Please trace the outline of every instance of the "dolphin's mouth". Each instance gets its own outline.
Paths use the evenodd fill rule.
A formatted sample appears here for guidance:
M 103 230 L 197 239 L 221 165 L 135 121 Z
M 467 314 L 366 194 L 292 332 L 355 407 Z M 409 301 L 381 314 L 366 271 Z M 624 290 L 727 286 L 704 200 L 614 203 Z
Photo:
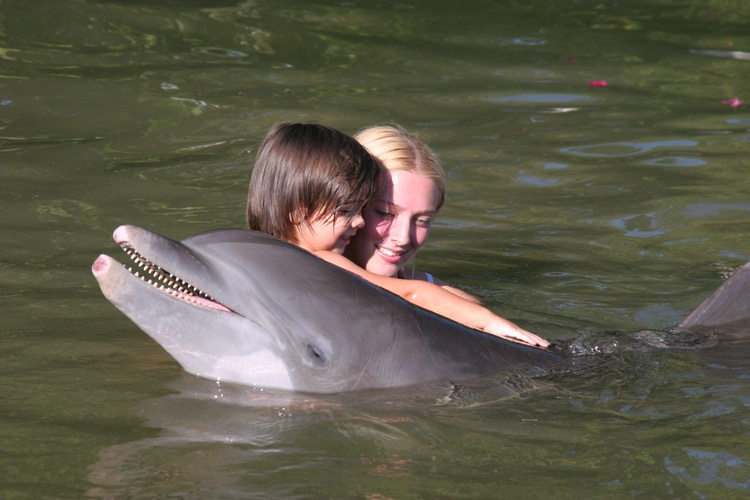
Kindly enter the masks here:
M 232 312 L 231 310 L 217 301 L 207 294 L 196 287 L 152 262 L 137 251 L 135 247 L 126 242 L 121 242 L 120 246 L 138 268 L 128 267 L 128 271 L 143 282 L 162 292 L 179 299 L 193 304 L 221 311 Z

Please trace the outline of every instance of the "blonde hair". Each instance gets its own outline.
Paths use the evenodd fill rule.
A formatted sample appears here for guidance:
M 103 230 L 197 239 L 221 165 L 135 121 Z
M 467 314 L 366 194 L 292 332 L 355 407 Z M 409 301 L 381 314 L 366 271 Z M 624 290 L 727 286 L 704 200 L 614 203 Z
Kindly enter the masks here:
M 353 137 L 374 156 L 390 171 L 402 170 L 417 173 L 432 180 L 435 184 L 439 193 L 436 210 L 440 209 L 444 203 L 446 195 L 446 185 L 445 174 L 437 156 L 428 146 L 414 135 L 398 127 L 390 126 L 375 126 L 364 129 Z

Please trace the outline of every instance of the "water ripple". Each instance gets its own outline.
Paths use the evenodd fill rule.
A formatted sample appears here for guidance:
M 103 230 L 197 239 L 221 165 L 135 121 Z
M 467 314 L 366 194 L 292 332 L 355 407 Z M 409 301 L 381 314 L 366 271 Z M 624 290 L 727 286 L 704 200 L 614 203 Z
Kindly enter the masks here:
M 510 103 L 533 104 L 545 104 L 568 103 L 578 101 L 586 101 L 592 98 L 586 95 L 576 94 L 546 93 L 524 93 L 522 94 L 516 94 L 505 96 L 486 96 L 486 100 L 498 103 Z
M 696 141 L 688 140 L 663 140 L 657 141 L 640 143 L 638 142 L 615 142 L 591 145 L 562 148 L 562 152 L 578 156 L 591 157 L 618 157 L 638 155 L 660 148 L 677 148 L 694 147 L 700 144 Z
M 679 156 L 665 156 L 643 162 L 646 164 L 653 166 L 680 167 L 697 167 L 707 165 L 707 162 L 698 158 Z
M 726 211 L 750 211 L 750 203 L 735 203 L 731 204 L 721 203 L 694 203 L 686 205 L 684 212 L 687 216 L 694 217 L 705 217 L 714 216 Z

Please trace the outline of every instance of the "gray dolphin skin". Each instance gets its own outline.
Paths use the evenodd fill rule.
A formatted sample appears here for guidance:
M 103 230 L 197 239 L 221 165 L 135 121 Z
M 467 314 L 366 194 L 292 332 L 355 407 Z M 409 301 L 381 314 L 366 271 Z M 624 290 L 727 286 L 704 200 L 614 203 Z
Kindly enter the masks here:
M 205 378 L 256 387 L 315 393 L 336 393 L 372 388 L 401 387 L 434 380 L 461 381 L 517 367 L 549 367 L 564 359 L 556 353 L 511 342 L 464 326 L 414 306 L 399 297 L 285 242 L 261 233 L 242 230 L 218 230 L 199 234 L 178 242 L 128 224 L 117 228 L 113 236 L 134 262 L 135 273 L 105 254 L 98 257 L 91 268 L 105 297 L 164 348 L 187 372 Z M 674 329 L 708 335 L 743 335 L 750 329 L 750 264 L 745 265 Z
M 747 338 L 750 333 L 750 262 L 745 264 L 739 269 L 681 322 L 677 325 L 676 330 L 715 336 L 724 339 L 738 339 Z
M 550 366 L 562 358 L 547 351 L 507 341 L 464 326 L 414 306 L 399 297 L 285 242 L 261 233 L 242 230 L 219 230 L 203 233 L 178 242 L 134 226 L 120 226 L 114 233 L 114 238 L 140 267 L 138 277 L 108 255 L 100 255 L 91 267 L 105 297 L 164 348 L 188 373 L 212 379 L 252 386 L 316 393 L 334 393 L 363 389 L 405 386 L 433 380 L 463 380 L 517 366 Z

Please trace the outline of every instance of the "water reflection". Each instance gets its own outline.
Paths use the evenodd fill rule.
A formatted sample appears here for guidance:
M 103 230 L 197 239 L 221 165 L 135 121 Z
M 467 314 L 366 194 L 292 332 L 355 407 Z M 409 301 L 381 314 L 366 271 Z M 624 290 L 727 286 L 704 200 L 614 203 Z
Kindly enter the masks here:
M 750 466 L 750 462 L 732 453 L 698 449 L 685 448 L 673 451 L 663 458 L 666 469 L 681 481 L 691 483 L 705 484 L 720 483 L 729 488 L 746 491 L 750 490 L 750 482 L 747 478 L 746 471 Z
M 575 156 L 588 157 L 602 157 L 600 158 L 631 156 L 642 154 L 658 149 L 669 149 L 694 147 L 700 144 L 696 141 L 671 139 L 673 140 L 666 140 L 647 142 L 619 142 L 562 148 L 561 151 Z
M 111 446 L 100 451 L 87 477 L 92 486 L 86 493 L 93 497 L 164 495 L 189 492 L 212 497 L 246 497 L 249 482 L 255 495 L 266 496 L 286 495 L 291 491 L 308 491 L 317 469 L 329 467 L 340 456 L 348 456 L 347 462 L 335 466 L 360 478 L 346 486 L 349 493 L 360 489 L 361 476 L 412 476 L 421 471 L 423 458 L 413 457 L 416 449 L 432 454 L 446 438 L 423 413 L 436 410 L 448 412 L 491 405 L 533 390 L 537 385 L 521 374 L 490 378 L 463 386 L 440 383 L 389 391 L 370 391 L 355 395 L 309 396 L 215 383 L 184 375 L 172 384 L 173 394 L 146 401 L 132 410 L 158 435 Z M 325 491 L 336 491 L 337 485 L 318 485 Z M 306 481 L 297 484 L 291 479 L 298 475 Z
M 690 53 L 701 55 L 724 58 L 729 58 L 741 60 L 750 60 L 750 53 L 741 51 L 713 50 L 690 49 Z
M 666 156 L 645 161 L 644 164 L 654 166 L 677 167 L 699 167 L 707 165 L 707 161 L 698 158 L 679 156 Z
M 685 206 L 684 211 L 685 214 L 690 217 L 699 217 L 697 218 L 712 217 L 728 211 L 749 212 L 750 210 L 750 203 L 736 203 L 732 204 L 712 203 L 691 203 Z
M 629 237 L 646 238 L 668 233 L 671 229 L 660 227 L 660 222 L 662 218 L 660 213 L 654 212 L 653 213 L 641 214 L 623 217 L 611 221 L 610 225 L 616 228 L 623 230 L 625 235 Z
M 590 96 L 577 94 L 549 94 L 539 93 L 531 94 L 528 93 L 524 94 L 517 94 L 506 96 L 486 96 L 485 100 L 499 103 L 532 104 L 566 104 L 576 102 L 584 102 L 592 99 Z

